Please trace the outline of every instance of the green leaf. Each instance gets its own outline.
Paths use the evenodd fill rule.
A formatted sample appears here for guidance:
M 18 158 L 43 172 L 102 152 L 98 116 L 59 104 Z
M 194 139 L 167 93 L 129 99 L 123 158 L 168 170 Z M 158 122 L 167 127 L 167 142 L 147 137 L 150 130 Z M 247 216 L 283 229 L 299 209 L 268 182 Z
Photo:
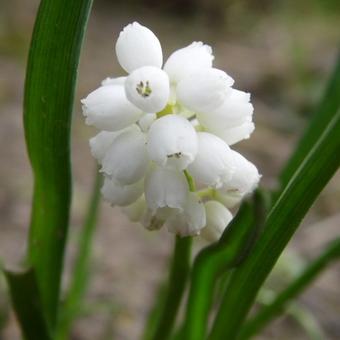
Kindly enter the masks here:
M 75 86 L 81 46 L 92 0 L 42 0 L 39 9 L 32 38 L 27 68 L 24 101 L 24 121 L 26 141 L 34 177 L 34 193 L 29 240 L 28 261 L 34 270 L 44 312 L 50 327 L 55 327 L 64 254 L 64 248 L 67 235 L 71 197 L 70 144 L 70 128 Z M 12 287 L 13 295 L 14 297 L 16 288 Z M 17 309 L 18 314 L 22 313 Z
M 235 217 L 222 236 L 220 241 L 205 248 L 199 253 L 195 260 L 191 277 L 191 282 L 186 314 L 182 336 L 183 339 L 194 340 L 205 339 L 209 313 L 213 298 L 216 282 L 218 275 L 224 273 L 237 265 L 246 257 L 257 238 L 260 228 L 264 218 L 264 201 L 261 193 L 256 192 L 251 202 L 244 202 Z
M 340 105 L 340 56 L 339 54 L 335 67 L 328 85 L 322 99 L 315 112 L 311 122 L 303 136 L 299 142 L 297 147 L 281 173 L 281 182 L 282 186 L 285 186 L 306 156 L 318 141 L 320 135 L 320 131 L 323 131 L 327 126 L 332 117 L 335 115 Z
M 335 260 L 340 258 L 340 237 L 329 244 L 321 255 L 311 262 L 301 274 L 280 293 L 277 296 L 270 304 L 261 308 L 259 312 L 247 322 L 242 329 L 239 338 L 242 339 L 248 339 L 257 333 L 271 321 L 285 311 L 285 308 L 289 302 L 295 298 L 324 270 Z
M 235 339 L 248 312 L 252 305 L 259 289 L 310 207 L 318 196 L 320 192 L 331 178 L 339 166 L 340 158 L 334 156 L 340 153 L 340 140 L 339 136 L 340 126 L 340 110 L 338 110 L 324 130 L 320 130 L 318 140 L 296 171 L 284 189 L 278 197 L 266 220 L 264 231 L 251 254 L 240 267 L 235 270 L 228 286 L 228 291 L 224 296 L 210 335 L 210 339 Z
M 36 276 L 34 270 L 32 268 L 18 272 L 8 271 L 4 271 L 10 288 L 10 293 L 13 305 L 15 309 L 21 326 L 21 330 L 25 339 L 32 340 L 52 340 L 41 302 Z

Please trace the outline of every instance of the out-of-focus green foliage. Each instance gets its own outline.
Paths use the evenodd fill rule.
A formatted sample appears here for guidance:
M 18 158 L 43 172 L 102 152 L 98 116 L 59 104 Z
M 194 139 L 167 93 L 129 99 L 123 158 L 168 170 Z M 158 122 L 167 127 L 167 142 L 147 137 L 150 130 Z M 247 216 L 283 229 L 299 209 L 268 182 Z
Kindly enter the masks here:
M 91 249 L 98 215 L 100 198 L 100 189 L 102 182 L 102 176 L 96 168 L 96 174 L 91 197 L 84 225 L 80 237 L 77 258 L 74 267 L 71 284 L 61 309 L 59 319 L 56 336 L 58 340 L 68 339 L 71 327 L 73 322 L 80 313 L 82 303 L 89 280 L 89 266 L 91 253 Z
M 271 321 L 283 312 L 291 300 L 292 300 L 300 293 L 332 262 L 340 258 L 340 237 L 329 244 L 321 255 L 317 257 L 314 261 L 310 263 L 300 275 L 285 289 L 267 306 L 265 306 L 251 319 L 243 325 L 239 338 L 242 339 L 247 339 L 256 334 Z

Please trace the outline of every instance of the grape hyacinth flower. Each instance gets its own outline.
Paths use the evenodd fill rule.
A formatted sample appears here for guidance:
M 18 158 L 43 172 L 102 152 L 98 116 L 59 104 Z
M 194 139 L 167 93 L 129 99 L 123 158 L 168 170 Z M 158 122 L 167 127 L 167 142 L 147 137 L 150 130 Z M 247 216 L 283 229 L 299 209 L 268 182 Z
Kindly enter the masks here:
M 232 218 L 230 208 L 239 202 L 256 188 L 260 178 L 257 168 L 230 146 L 250 136 L 254 129 L 252 119 L 253 107 L 250 101 L 250 94 L 233 88 L 234 80 L 225 72 L 213 67 L 213 56 L 211 47 L 200 42 L 195 42 L 172 53 L 164 65 L 162 49 L 159 41 L 152 31 L 135 22 L 126 26 L 120 34 L 115 46 L 118 62 L 129 75 L 121 77 L 105 79 L 100 86 L 81 101 L 86 123 L 102 130 L 90 140 L 91 152 L 101 166 L 101 171 L 105 178 L 101 192 L 104 198 L 114 206 L 122 206 L 125 213 L 132 221 L 141 223 L 149 230 L 160 229 L 164 224 L 170 232 L 183 236 L 200 235 L 210 242 L 217 241 Z

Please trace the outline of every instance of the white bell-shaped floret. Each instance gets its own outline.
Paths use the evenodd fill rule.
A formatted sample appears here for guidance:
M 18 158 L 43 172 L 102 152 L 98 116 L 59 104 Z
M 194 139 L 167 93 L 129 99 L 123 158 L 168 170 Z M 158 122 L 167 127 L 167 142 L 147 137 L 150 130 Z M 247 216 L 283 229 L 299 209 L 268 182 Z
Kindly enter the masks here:
M 176 83 L 185 77 L 199 70 L 212 67 L 212 62 L 214 58 L 211 47 L 200 42 L 193 42 L 193 43 L 172 53 L 164 65 L 164 69 L 169 76 L 171 83 Z
M 219 240 L 223 232 L 233 218 L 231 212 L 224 206 L 220 203 L 216 201 L 209 201 L 205 203 L 206 217 L 206 225 L 201 231 L 201 235 L 206 241 L 211 242 L 215 242 Z
M 131 184 L 141 179 L 145 175 L 149 161 L 147 155 L 145 141 L 146 143 L 145 135 L 138 129 L 131 129 L 124 132 L 117 136 L 103 158 L 101 171 L 105 173 L 108 176 L 122 184 Z
M 145 112 L 152 113 L 158 112 L 164 109 L 169 99 L 170 89 L 169 79 L 166 73 L 162 70 L 158 68 L 150 66 L 146 66 L 135 70 L 127 77 L 125 84 L 126 97 L 136 106 Z
M 118 77 L 114 78 L 106 77 L 101 83 L 102 86 L 117 85 L 124 85 L 125 83 L 126 77 Z
M 198 138 L 198 152 L 194 162 L 191 163 L 188 168 L 189 172 L 198 183 L 213 187 L 218 188 L 231 179 L 235 170 L 232 152 L 228 146 L 223 140 L 212 134 L 205 132 L 200 132 L 197 134 Z
M 182 105 L 195 112 L 209 112 L 219 107 L 230 93 L 232 84 L 234 83 L 233 79 L 223 71 L 215 68 L 205 68 L 197 71 L 184 78 L 178 83 L 176 92 L 177 96 L 177 99 Z
M 159 165 L 164 167 L 165 166 L 182 170 L 186 168 L 190 163 L 194 161 L 198 148 L 198 143 L 197 134 L 194 128 L 187 119 L 178 115 L 171 114 L 162 117 L 156 120 L 151 126 L 149 130 L 147 144 L 147 148 L 150 159 L 154 161 Z
M 242 125 L 244 123 L 252 116 L 254 110 L 253 105 L 249 102 L 250 98 L 250 94 L 239 90 L 232 89 L 230 94 L 226 98 L 222 104 L 214 110 L 210 112 L 202 113 L 198 113 L 198 117 L 200 124 L 209 130 L 222 129 L 227 129 Z
M 112 131 L 120 130 L 137 121 L 142 114 L 141 110 L 129 102 L 126 96 L 124 87 L 120 85 L 109 85 L 105 86 L 102 86 L 91 93 L 84 99 L 81 100 L 84 115 L 86 118 L 86 122 L 88 125 L 92 125 L 101 130 Z
M 120 206 L 126 206 L 131 204 L 137 200 L 141 196 L 143 192 L 143 182 L 142 180 L 136 183 L 129 185 L 122 185 L 115 181 L 105 177 L 103 186 L 101 189 L 101 193 L 105 200 L 109 202 L 113 206 L 117 205 Z
M 181 172 L 170 169 L 155 167 L 147 174 L 145 181 L 145 197 L 148 207 L 153 214 L 160 208 L 165 208 L 165 207 L 183 210 L 188 194 L 188 186 L 184 174 Z
M 104 157 L 116 137 L 121 133 L 122 133 L 122 130 L 113 132 L 103 131 L 99 133 L 95 136 L 90 139 L 89 142 L 92 156 L 97 160 L 99 164 L 101 164 Z
M 116 52 L 118 60 L 123 69 L 130 73 L 138 68 L 145 66 L 154 66 L 160 68 L 162 67 L 163 60 L 162 49 L 159 40 L 151 30 L 135 22 L 128 25 L 122 30 L 116 43 Z
M 257 186 L 261 177 L 255 165 L 249 161 L 239 153 L 233 150 L 232 151 L 235 166 L 235 170 L 232 177 L 228 182 L 223 185 L 222 191 L 227 192 L 237 193 L 243 196 L 247 194 L 252 192 Z
M 117 136 L 124 132 L 129 131 L 140 131 L 137 125 L 135 124 L 134 124 L 124 129 L 117 131 L 102 131 L 95 136 L 90 139 L 89 142 L 92 156 L 97 160 L 99 164 L 102 164 L 102 161 L 113 142 Z
M 201 230 L 206 224 L 206 214 L 203 202 L 199 198 L 195 193 L 190 192 L 185 203 L 183 211 L 177 213 L 172 216 L 167 220 L 166 224 L 169 232 L 174 233 L 183 237 L 186 236 L 192 236 L 199 235 Z
M 131 222 L 141 222 L 142 218 L 145 213 L 147 208 L 144 196 L 141 196 L 133 203 L 129 205 L 124 207 L 122 210 L 127 217 L 128 217 Z
M 210 131 L 215 134 L 224 140 L 228 145 L 232 145 L 235 144 L 240 141 L 246 139 L 248 139 L 254 130 L 255 126 L 251 119 L 253 119 L 251 117 L 247 117 L 246 121 L 240 125 L 239 126 L 223 129 L 214 129 Z

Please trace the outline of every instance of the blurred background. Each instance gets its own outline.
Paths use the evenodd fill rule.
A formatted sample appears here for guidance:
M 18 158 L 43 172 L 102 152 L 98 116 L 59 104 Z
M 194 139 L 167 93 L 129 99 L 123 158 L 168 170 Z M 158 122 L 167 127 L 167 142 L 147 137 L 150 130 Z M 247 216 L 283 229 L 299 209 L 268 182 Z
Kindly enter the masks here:
M 162 43 L 165 58 L 174 50 L 199 40 L 213 46 L 216 67 L 223 69 L 235 79 L 235 87 L 252 93 L 252 101 L 254 105 L 256 129 L 250 140 L 239 143 L 235 147 L 257 165 L 263 175 L 262 186 L 274 189 L 276 177 L 310 118 L 314 108 L 321 95 L 338 53 L 340 38 L 340 2 L 336 0 L 288 0 L 284 1 L 252 0 L 95 0 L 82 53 L 74 115 L 73 136 L 73 156 L 74 192 L 66 267 L 65 287 L 68 281 L 94 176 L 95 166 L 88 147 L 88 139 L 97 132 L 84 125 L 79 100 L 99 85 L 100 81 L 108 76 L 124 75 L 116 60 L 114 45 L 120 30 L 128 23 L 137 21 L 153 30 Z M 72 339 L 138 339 L 160 283 L 166 279 L 168 258 L 172 248 L 173 236 L 165 231 L 151 233 L 136 224 L 131 224 L 117 208 L 112 208 L 103 202 L 93 247 L 90 284 L 82 314 L 73 329 Z M 24 142 L 22 119 L 22 103 L 25 68 L 31 34 L 39 0 L 0 0 L 0 261 L 9 266 L 18 265 L 24 254 L 29 221 L 32 189 L 32 177 Z M 264 331 L 257 339 L 340 339 L 340 264 L 334 264 L 301 296 L 288 315 L 280 318 Z M 261 303 L 274 291 L 278 291 L 291 278 L 333 238 L 340 235 L 340 177 L 338 173 L 323 191 L 279 262 L 258 299 Z M 5 284 L 0 276 L 0 340 L 17 340 L 20 336 L 13 313 L 9 310 Z M 196 250 L 203 246 L 196 241 Z

